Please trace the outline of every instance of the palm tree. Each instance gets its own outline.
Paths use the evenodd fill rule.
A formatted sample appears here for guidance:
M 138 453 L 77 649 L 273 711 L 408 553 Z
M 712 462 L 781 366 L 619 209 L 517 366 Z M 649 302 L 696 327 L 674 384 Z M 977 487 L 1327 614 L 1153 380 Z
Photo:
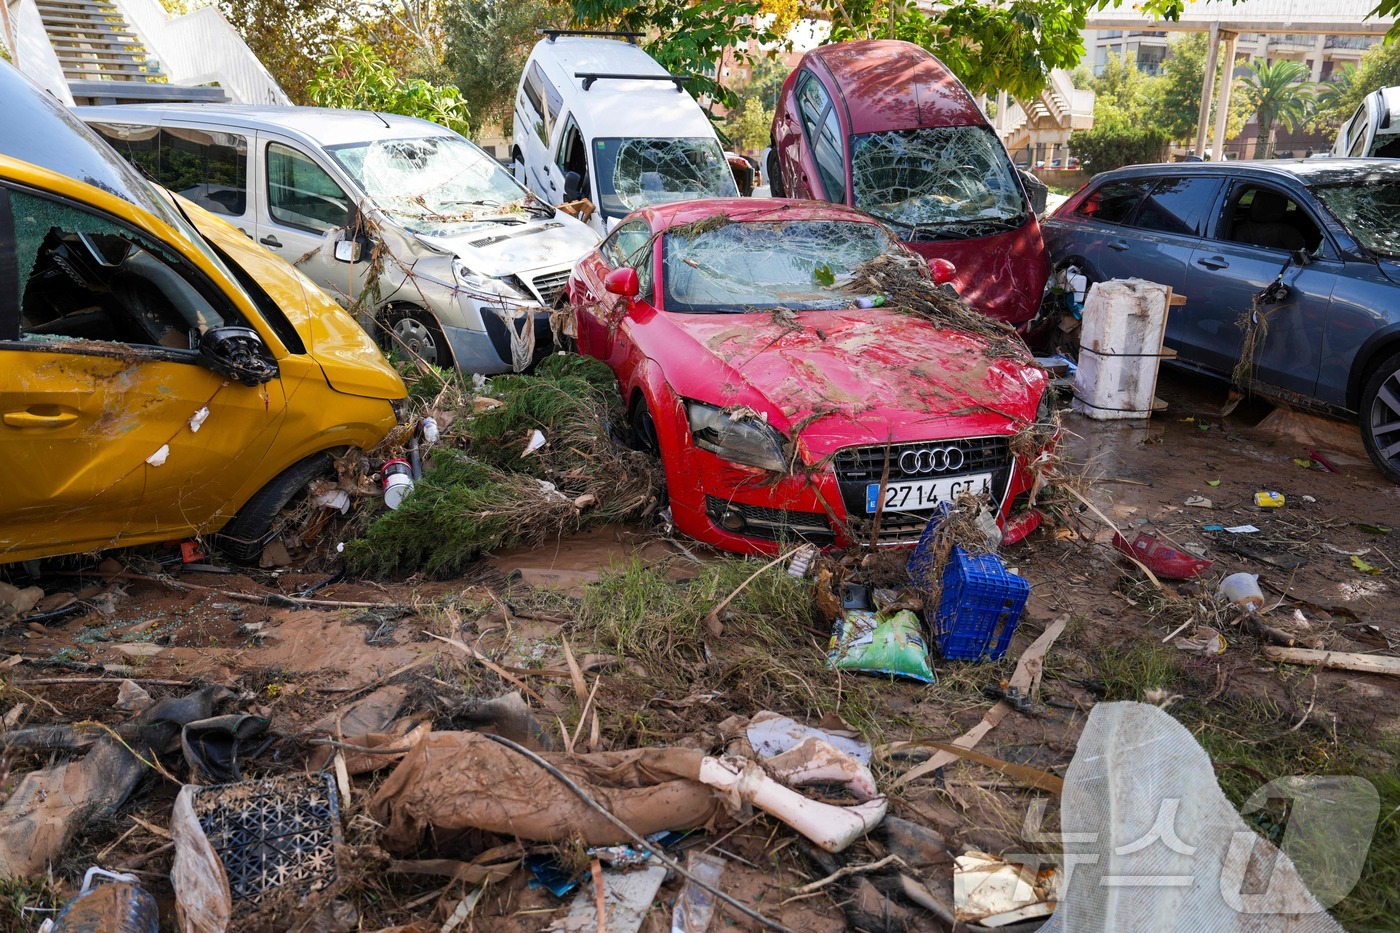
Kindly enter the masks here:
M 1278 60 L 1272 64 L 1255 61 L 1250 64 L 1251 72 L 1243 77 L 1244 89 L 1255 109 L 1260 137 L 1265 139 L 1265 158 L 1273 158 L 1277 124 L 1282 123 L 1292 132 L 1305 124 L 1313 106 L 1314 90 L 1305 83 L 1309 75 L 1308 69 L 1300 61 Z
M 1327 82 L 1319 84 L 1315 96 L 1315 108 L 1319 111 L 1328 110 L 1336 106 L 1348 96 L 1353 84 L 1357 68 L 1356 64 L 1348 62 L 1333 70 Z

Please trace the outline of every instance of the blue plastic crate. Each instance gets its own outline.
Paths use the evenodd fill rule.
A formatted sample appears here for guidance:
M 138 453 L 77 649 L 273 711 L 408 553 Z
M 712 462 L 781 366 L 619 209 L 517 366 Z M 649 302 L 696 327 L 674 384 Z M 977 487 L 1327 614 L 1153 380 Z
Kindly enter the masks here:
M 930 589 L 933 581 L 929 579 L 933 557 L 933 541 L 940 523 L 950 510 L 949 503 L 940 503 L 929 519 L 924 530 L 910 555 L 907 565 L 907 572 L 914 585 L 926 590 Z
M 1004 655 L 1014 634 L 1029 595 L 1030 585 L 1024 578 L 1008 572 L 997 555 L 970 556 L 963 548 L 954 546 L 944 571 L 941 598 L 933 623 L 933 635 L 943 658 L 953 660 L 998 660 Z

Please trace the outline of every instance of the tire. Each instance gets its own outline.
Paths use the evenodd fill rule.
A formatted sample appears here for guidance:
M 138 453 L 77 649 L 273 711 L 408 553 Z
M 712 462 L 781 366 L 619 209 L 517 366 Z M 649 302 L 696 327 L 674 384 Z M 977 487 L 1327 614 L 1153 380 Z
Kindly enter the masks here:
M 1385 359 L 1371 373 L 1364 386 L 1361 397 L 1359 421 L 1364 445 L 1375 465 L 1391 480 L 1400 483 L 1400 352 L 1395 352 Z
M 775 144 L 769 151 L 765 171 L 770 191 L 770 196 L 774 198 L 786 198 L 780 171 L 780 162 Z
M 312 480 L 330 473 L 332 469 L 332 459 L 326 454 L 317 454 L 297 462 L 276 476 L 250 498 L 227 525 L 215 536 L 214 543 L 224 553 L 237 562 L 248 563 L 258 561 L 277 515 Z
M 660 459 L 661 453 L 655 423 L 645 398 L 639 396 L 632 406 L 628 420 L 631 444 L 636 449 Z
M 431 313 L 417 307 L 397 307 L 388 309 L 381 325 L 384 331 L 383 335 L 386 353 L 398 351 L 421 359 L 425 362 L 449 370 L 453 364 L 452 354 L 438 322 Z

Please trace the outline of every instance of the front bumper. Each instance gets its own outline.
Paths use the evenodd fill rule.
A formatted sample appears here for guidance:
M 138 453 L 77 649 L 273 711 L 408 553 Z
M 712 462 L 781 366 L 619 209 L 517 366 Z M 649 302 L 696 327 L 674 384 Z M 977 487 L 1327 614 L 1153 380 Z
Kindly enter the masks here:
M 484 309 L 480 316 L 485 328 L 479 330 L 467 327 L 444 325 L 442 329 L 458 369 L 463 372 L 490 375 L 514 372 L 512 340 L 509 328 L 515 326 L 519 337 L 524 335 L 523 327 L 532 326 L 534 331 L 534 350 L 530 363 L 534 363 L 554 350 L 548 311 L 534 310 L 532 322 L 530 316 L 522 315 L 514 325 L 508 323 L 488 309 Z

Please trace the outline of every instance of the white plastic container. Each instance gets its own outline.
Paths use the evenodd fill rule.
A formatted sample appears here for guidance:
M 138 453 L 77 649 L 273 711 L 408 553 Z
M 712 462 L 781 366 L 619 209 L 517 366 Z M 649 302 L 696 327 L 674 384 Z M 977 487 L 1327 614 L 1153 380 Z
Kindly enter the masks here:
M 1258 583 L 1258 575 L 1240 572 L 1226 576 L 1219 587 L 1219 594 L 1237 606 L 1253 611 L 1260 609 L 1264 606 L 1264 598 Z
M 1171 290 L 1167 286 L 1138 279 L 1125 279 L 1091 285 L 1084 306 L 1080 341 L 1081 349 L 1074 389 L 1073 409 L 1095 420 L 1140 419 L 1151 416 Z

